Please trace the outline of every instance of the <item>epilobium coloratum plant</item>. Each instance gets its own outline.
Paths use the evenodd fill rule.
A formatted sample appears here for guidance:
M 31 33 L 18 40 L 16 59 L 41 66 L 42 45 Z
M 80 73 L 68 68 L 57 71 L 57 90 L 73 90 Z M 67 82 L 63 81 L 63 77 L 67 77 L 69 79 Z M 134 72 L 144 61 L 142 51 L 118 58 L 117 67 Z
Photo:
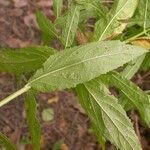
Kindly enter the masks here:
M 53 0 L 53 8 L 56 18 L 52 23 L 41 11 L 37 11 L 36 16 L 39 27 L 42 32 L 43 45 L 35 47 L 21 48 L 14 50 L 8 49 L 0 51 L 0 71 L 11 73 L 17 75 L 28 74 L 32 75 L 24 87 L 6 98 L 0 101 L 1 107 L 14 99 L 21 94 L 26 93 L 26 99 L 25 104 L 28 124 L 34 150 L 40 150 L 40 126 L 36 114 L 36 106 L 35 93 L 40 92 L 48 92 L 65 89 L 73 88 L 77 95 L 80 103 L 85 110 L 91 121 L 93 130 L 103 150 L 105 149 L 105 143 L 108 139 L 117 149 L 126 150 L 142 150 L 141 145 L 138 138 L 135 133 L 133 126 L 125 111 L 133 109 L 138 111 L 144 124 L 150 127 L 150 100 L 149 95 L 138 87 L 130 80 L 138 70 L 148 70 L 150 67 L 150 55 L 148 51 L 149 47 L 142 47 L 141 39 L 147 40 L 150 33 L 150 0 L 114 0 L 114 3 L 106 8 L 105 1 L 97 0 L 68 0 L 68 6 L 64 8 L 63 0 Z M 0 142 L 7 150 L 15 150 L 17 149 L 4 135 L 0 134 Z M 60 52 L 48 46 L 55 38 L 65 49 Z M 119 97 L 113 96 L 109 90 L 110 85 L 117 88 L 119 92 Z

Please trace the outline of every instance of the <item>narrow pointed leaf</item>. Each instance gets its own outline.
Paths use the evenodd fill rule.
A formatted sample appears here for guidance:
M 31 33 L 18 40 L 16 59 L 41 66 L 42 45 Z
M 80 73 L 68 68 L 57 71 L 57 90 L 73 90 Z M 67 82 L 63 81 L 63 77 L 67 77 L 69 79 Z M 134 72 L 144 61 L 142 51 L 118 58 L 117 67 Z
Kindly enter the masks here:
M 1 133 L 0 134 L 0 145 L 4 147 L 5 147 L 6 150 L 17 150 L 16 146 L 4 135 Z
M 14 50 L 12 49 L 5 49 L 0 51 L 0 71 L 11 73 L 13 73 L 17 74 L 29 72 L 33 70 L 35 70 L 41 67 L 43 62 L 47 60 L 46 59 L 51 55 L 54 54 L 55 50 L 49 47 L 39 46 L 35 47 L 33 47 L 19 48 Z
M 74 47 L 63 52 L 58 53 L 51 56 L 47 60 L 43 65 L 43 68 L 39 69 L 31 79 L 30 79 L 28 84 L 33 88 L 42 91 L 61 89 L 67 88 L 74 87 L 78 84 L 81 83 L 88 81 L 100 75 L 108 72 L 119 67 L 126 63 L 147 52 L 146 50 L 140 47 L 133 46 L 124 44 L 124 43 L 117 41 L 107 41 L 103 42 L 95 42 L 87 44 L 82 46 Z M 135 50 L 136 48 L 136 52 L 135 54 Z
M 121 33 L 125 28 L 127 23 L 125 22 L 124 21 L 132 17 L 134 13 L 137 6 L 138 0 L 117 0 L 119 1 L 114 1 L 117 3 L 114 11 L 113 9 L 112 9 L 105 18 L 101 19 L 97 22 L 94 34 L 93 40 L 98 40 L 100 41 L 107 38 L 115 36 Z M 98 30 L 100 30 L 102 31 L 97 33 Z M 125 20 L 123 21 L 121 20 Z M 105 21 L 105 25 L 104 23 Z
M 150 0 L 139 0 L 138 6 L 136 11 L 135 12 L 135 13 L 133 17 L 130 21 L 131 26 L 132 25 L 137 24 L 143 27 L 144 29 L 145 30 L 150 27 Z
M 102 2 L 99 1 L 101 0 L 75 0 L 78 4 L 82 5 L 82 7 L 88 10 L 93 10 L 93 11 L 95 15 L 94 18 L 95 16 L 104 17 L 106 12 L 108 11 L 106 7 L 103 5 L 102 6 Z
M 105 128 L 104 133 L 104 137 L 112 142 L 118 149 L 125 150 L 135 150 L 133 149 L 141 150 L 141 147 L 137 137 L 134 131 L 133 126 L 130 120 L 127 116 L 125 112 L 122 107 L 118 104 L 117 99 L 110 95 L 108 90 L 102 82 L 98 78 L 86 83 L 84 83 L 84 84 L 86 88 L 89 93 L 91 101 L 95 101 L 92 103 L 96 103 L 97 105 L 97 109 L 98 107 L 100 112 L 101 110 L 101 115 L 99 119 L 102 118 Z
M 54 0 L 53 2 L 53 6 L 54 12 L 56 16 L 57 19 L 61 14 L 62 9 L 63 5 L 63 0 Z
M 138 4 L 138 0 L 119 0 L 117 6 L 117 7 L 115 11 L 115 18 L 118 20 L 126 20 L 132 17 L 136 9 Z
M 55 37 L 59 38 L 58 37 L 54 24 L 40 11 L 37 11 L 36 14 L 36 19 L 39 27 L 43 34 L 43 39 L 45 43 L 47 43 L 51 41 L 54 37 Z
M 100 144 L 103 144 L 105 140 L 104 136 L 105 130 L 104 122 L 103 121 L 102 117 L 101 110 L 97 104 L 96 101 L 94 101 L 90 94 L 87 90 L 85 86 L 83 85 L 85 84 L 79 84 L 81 85 L 77 85 L 76 89 L 75 87 L 78 97 L 79 97 L 79 101 L 82 106 L 86 112 L 88 116 L 89 117 L 92 124 L 93 124 L 95 133 L 97 137 L 99 140 Z
M 36 101 L 34 97 L 33 93 L 29 92 L 28 91 L 27 96 L 25 103 L 26 109 L 27 121 L 29 129 L 30 135 L 31 133 L 31 138 L 33 149 L 34 150 L 40 150 L 40 145 L 41 135 L 41 131 L 39 122 L 36 116 L 37 107 L 36 105 Z
M 62 35 L 61 40 L 65 47 L 66 48 L 71 46 L 74 40 L 74 39 L 78 26 L 80 14 L 80 7 L 77 5 L 72 5 L 67 15 L 67 18 L 65 27 L 62 32 Z
M 142 64 L 144 59 L 145 59 L 145 55 L 141 56 L 129 63 L 126 67 L 121 74 L 123 74 L 121 75 L 128 79 L 131 79 L 139 69 L 141 65 Z
M 150 69 L 150 51 L 146 56 L 141 66 L 141 70 L 144 70 L 145 71 Z
M 142 118 L 149 127 L 150 125 L 150 117 L 149 113 L 150 107 L 150 102 L 147 94 L 146 94 L 138 87 L 133 83 L 124 77 L 115 72 L 108 74 L 108 76 L 106 75 L 107 77 L 105 78 L 109 79 L 110 84 L 111 84 L 121 90 L 121 94 L 122 92 L 124 96 L 124 99 L 125 97 L 131 106 L 132 106 L 139 111 L 140 114 Z

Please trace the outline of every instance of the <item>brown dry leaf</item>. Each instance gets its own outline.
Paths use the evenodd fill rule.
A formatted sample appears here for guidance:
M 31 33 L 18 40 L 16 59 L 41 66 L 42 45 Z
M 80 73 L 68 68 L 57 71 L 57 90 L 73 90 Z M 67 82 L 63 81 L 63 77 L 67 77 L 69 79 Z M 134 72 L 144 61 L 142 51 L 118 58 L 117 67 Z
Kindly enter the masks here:
M 141 38 L 131 41 L 131 44 L 143 47 L 147 49 L 150 49 L 150 38 Z
M 61 150 L 69 150 L 68 146 L 64 143 L 61 145 Z
M 81 45 L 79 44 L 84 44 L 88 42 L 90 38 L 91 34 L 91 32 L 89 31 L 84 32 L 86 33 L 81 32 L 77 32 L 76 36 L 78 44 Z
M 49 99 L 48 99 L 47 103 L 49 104 L 53 103 L 57 103 L 59 100 L 59 99 L 58 95 L 57 95 L 53 97 Z
M 28 1 L 26 0 L 13 0 L 15 7 L 19 8 L 24 7 L 28 5 Z

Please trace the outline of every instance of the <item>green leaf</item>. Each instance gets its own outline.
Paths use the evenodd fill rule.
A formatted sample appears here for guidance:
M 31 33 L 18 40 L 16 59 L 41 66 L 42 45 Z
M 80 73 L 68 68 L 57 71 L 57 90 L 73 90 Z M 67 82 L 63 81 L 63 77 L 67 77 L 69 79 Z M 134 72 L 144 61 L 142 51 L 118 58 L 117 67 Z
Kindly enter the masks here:
M 141 150 L 141 147 L 137 137 L 134 131 L 133 126 L 122 107 L 118 104 L 117 99 L 110 95 L 108 90 L 102 82 L 98 78 L 84 84 L 85 87 L 87 91 L 90 96 L 89 97 L 93 103 L 97 104 L 97 110 L 99 107 L 99 111 L 95 110 L 96 111 L 98 112 L 101 111 L 101 113 L 99 117 L 99 122 L 101 121 L 101 117 L 102 118 L 105 128 L 104 133 L 104 137 L 112 142 L 118 149 L 125 150 L 131 150 L 135 149 L 137 150 Z M 87 102 L 87 100 L 85 100 L 87 98 L 84 94 L 81 96 L 86 98 L 83 100 Z M 93 111 L 90 115 L 94 114 L 94 109 L 92 109 Z M 90 107 L 86 110 L 89 111 Z
M 109 79 L 110 84 L 118 88 L 118 90 L 119 88 L 122 94 L 123 92 L 124 98 L 126 98 L 129 104 L 139 111 L 140 114 L 143 120 L 149 127 L 150 125 L 150 117 L 149 113 L 150 107 L 150 102 L 148 98 L 148 95 L 147 95 L 138 87 L 133 83 L 124 77 L 119 74 L 119 73 L 114 72 L 109 74 L 108 73 L 108 77 L 107 74 L 105 78 Z
M 16 146 L 4 135 L 1 133 L 0 134 L 0 145 L 6 148 L 6 150 L 17 150 Z
M 96 24 L 95 31 L 94 30 L 94 35 L 93 39 L 95 40 L 99 40 L 100 41 L 107 38 L 115 36 L 121 33 L 125 28 L 127 23 L 121 20 L 127 20 L 132 17 L 134 13 L 137 6 L 138 0 L 117 0 L 116 7 L 113 7 L 113 8 L 110 12 L 106 17 L 99 20 Z M 98 33 L 98 30 L 102 30 L 100 31 Z M 115 8 L 115 10 L 113 9 Z
M 43 39 L 45 43 L 47 43 L 51 41 L 54 37 L 55 37 L 59 38 L 58 37 L 54 24 L 40 11 L 37 11 L 36 14 L 36 19 L 39 27 L 43 34 Z
M 148 53 L 147 54 L 141 66 L 141 70 L 144 70 L 145 71 L 150 69 L 150 52 Z
M 67 18 L 65 27 L 62 32 L 62 35 L 61 40 L 63 44 L 65 47 L 66 48 L 71 46 L 74 40 L 74 39 L 78 26 L 80 14 L 80 7 L 77 5 L 72 5 L 69 10 L 68 15 L 67 13 Z
M 54 0 L 53 2 L 53 6 L 54 12 L 56 16 L 57 19 L 61 14 L 62 9 L 63 5 L 63 0 Z
M 137 0 L 119 0 L 117 6 L 116 10 L 115 11 L 115 18 L 118 20 L 126 20 L 132 17 L 137 7 L 139 1 Z
M 63 52 L 55 54 L 51 56 L 47 60 L 43 65 L 43 68 L 39 69 L 35 74 L 29 81 L 28 85 L 35 89 L 39 90 L 40 91 L 47 91 L 75 87 L 77 84 L 85 82 L 90 80 L 102 74 L 104 74 L 123 65 L 124 64 L 147 52 L 146 50 L 140 47 L 125 44 L 121 42 L 117 41 L 104 41 L 102 42 L 95 42 L 87 44 L 82 46 L 74 47 Z M 135 54 L 135 50 L 136 48 L 136 52 Z
M 121 75 L 128 79 L 131 79 L 139 69 L 145 57 L 145 55 L 141 56 L 134 60 L 129 63 L 125 68 L 121 74 L 123 74 Z
M 127 65 L 123 71 L 122 73 L 121 71 L 121 75 L 127 79 L 131 79 L 139 69 L 145 57 L 145 55 L 141 56 L 136 59 L 132 61 Z M 132 110 L 130 109 L 134 109 L 134 106 L 132 104 L 121 91 L 120 94 L 119 102 L 123 108 L 127 111 Z
M 110 16 L 112 15 L 108 15 L 104 18 L 102 18 L 96 22 L 94 32 L 94 34 L 92 38 L 92 41 L 100 41 L 106 38 L 111 38 L 121 33 L 122 33 L 122 29 L 124 29 L 126 25 L 126 23 L 122 23 L 122 26 L 119 25 L 121 24 L 117 21 L 115 19 L 111 25 L 110 23 L 110 26 L 106 29 L 105 33 L 104 32 L 106 25 L 109 24 L 110 21 L 112 17 Z M 105 37 L 100 37 L 102 35 Z M 103 35 L 104 33 L 105 35 Z
M 63 28 L 61 29 L 65 28 L 67 17 L 67 13 L 64 14 L 64 15 L 57 18 L 56 19 L 54 22 L 55 26 L 58 28 Z
M 47 60 L 46 59 L 51 55 L 54 54 L 55 50 L 49 47 L 36 46 L 38 47 L 33 47 L 19 48 L 14 50 L 10 49 L 5 49 L 1 51 L 0 52 L 0 71 L 17 74 L 29 72 L 37 69 L 41 67 L 43 62 Z
M 150 27 L 150 0 L 139 0 L 138 7 L 136 11 L 134 16 L 133 17 L 130 21 L 130 22 L 132 25 L 137 24 L 143 27 L 144 29 L 145 30 Z
M 94 12 L 95 16 L 104 17 L 106 12 L 107 12 L 107 8 L 103 5 L 102 4 L 99 0 L 75 0 L 78 4 L 83 5 L 81 6 L 87 10 L 87 11 Z
M 105 128 L 102 117 L 101 111 L 99 107 L 99 105 L 97 105 L 97 103 L 90 94 L 86 88 L 84 84 L 79 84 L 75 89 L 79 98 L 79 101 L 82 106 L 86 112 L 88 116 L 89 117 L 91 122 L 92 122 L 93 128 L 95 132 L 94 132 L 101 145 L 103 145 L 104 142 L 105 144 L 104 131 L 105 133 Z
M 26 109 L 27 121 L 29 129 L 31 136 L 32 143 L 33 149 L 34 150 L 40 150 L 40 145 L 41 135 L 41 131 L 39 122 L 36 116 L 36 112 L 37 110 L 36 105 L 36 101 L 34 97 L 34 95 L 31 91 L 27 93 L 27 97 L 25 103 Z

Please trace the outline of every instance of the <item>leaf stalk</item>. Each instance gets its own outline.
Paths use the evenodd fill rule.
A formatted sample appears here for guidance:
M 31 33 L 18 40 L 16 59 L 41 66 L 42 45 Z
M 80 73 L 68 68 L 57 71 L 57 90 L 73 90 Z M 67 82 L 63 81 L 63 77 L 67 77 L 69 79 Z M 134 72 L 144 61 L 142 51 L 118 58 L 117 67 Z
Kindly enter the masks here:
M 4 99 L 0 101 L 0 107 L 1 107 L 9 102 L 20 95 L 28 91 L 31 87 L 27 84 L 28 85 L 26 85 L 22 88 L 9 96 Z

